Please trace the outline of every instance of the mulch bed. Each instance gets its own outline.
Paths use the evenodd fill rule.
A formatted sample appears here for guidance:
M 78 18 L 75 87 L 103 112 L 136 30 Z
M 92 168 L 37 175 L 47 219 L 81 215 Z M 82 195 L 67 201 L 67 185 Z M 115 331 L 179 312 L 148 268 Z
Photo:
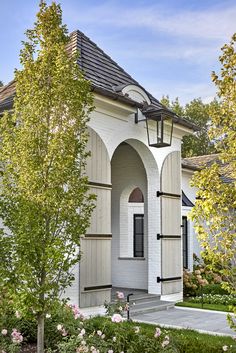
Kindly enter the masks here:
M 23 353 L 36 353 L 37 351 L 37 347 L 36 343 L 31 343 L 23 345 L 20 352 Z

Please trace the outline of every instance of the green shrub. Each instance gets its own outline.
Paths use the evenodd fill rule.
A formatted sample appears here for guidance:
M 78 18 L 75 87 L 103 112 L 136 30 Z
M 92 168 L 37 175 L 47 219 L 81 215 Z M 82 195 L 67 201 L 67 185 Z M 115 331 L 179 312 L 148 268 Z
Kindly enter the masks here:
M 222 288 L 220 284 L 216 284 L 212 283 L 213 284 L 209 284 L 203 287 L 203 289 L 202 289 L 204 294 L 221 295 L 226 295 L 229 293 L 224 289 Z

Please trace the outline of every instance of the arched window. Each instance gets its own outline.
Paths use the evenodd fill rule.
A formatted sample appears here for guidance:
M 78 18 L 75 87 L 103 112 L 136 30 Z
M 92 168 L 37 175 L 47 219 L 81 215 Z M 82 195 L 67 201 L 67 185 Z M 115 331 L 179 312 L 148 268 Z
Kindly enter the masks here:
M 134 189 L 131 193 L 129 197 L 129 202 L 134 203 L 143 203 L 144 201 L 144 199 L 142 191 L 138 188 L 138 187 Z

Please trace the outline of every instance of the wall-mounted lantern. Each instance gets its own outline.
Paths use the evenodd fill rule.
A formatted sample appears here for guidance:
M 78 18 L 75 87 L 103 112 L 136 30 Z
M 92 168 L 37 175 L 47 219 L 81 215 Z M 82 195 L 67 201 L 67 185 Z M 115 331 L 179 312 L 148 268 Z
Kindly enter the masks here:
M 135 123 L 142 121 L 146 121 L 148 141 L 149 146 L 155 147 L 157 148 L 170 146 L 172 141 L 173 125 L 173 118 L 175 114 L 168 110 L 163 108 L 159 108 L 153 105 L 149 105 L 142 110 L 142 113 L 145 117 L 145 119 L 138 120 L 138 114 L 135 115 Z

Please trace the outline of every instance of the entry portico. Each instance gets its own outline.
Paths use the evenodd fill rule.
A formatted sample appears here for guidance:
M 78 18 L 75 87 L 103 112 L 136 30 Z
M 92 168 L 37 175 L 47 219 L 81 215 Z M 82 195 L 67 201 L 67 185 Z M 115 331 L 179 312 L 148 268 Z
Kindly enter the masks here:
M 170 147 L 158 149 L 148 146 L 146 128 L 144 123 L 134 124 L 134 118 L 137 108 L 130 107 L 118 102 L 111 102 L 107 103 L 107 99 L 97 95 L 95 99 L 96 108 L 92 115 L 89 123 L 90 129 L 90 140 L 89 147 L 91 154 L 87 169 L 91 185 L 91 191 L 97 193 L 97 206 L 93 214 L 91 226 L 82 242 L 82 258 L 79 271 L 80 285 L 80 306 L 98 305 L 110 299 L 111 286 L 141 289 L 145 289 L 149 293 L 162 295 L 177 299 L 182 296 L 182 280 L 181 225 L 181 200 L 180 163 L 181 133 L 186 133 L 186 128 L 175 126 L 172 143 Z M 143 215 L 144 220 L 143 233 L 143 256 L 134 256 L 134 215 Z M 140 189 L 143 195 L 143 204 L 138 203 L 130 210 L 129 196 L 136 188 Z M 165 192 L 171 195 L 163 195 L 158 197 L 158 192 Z

